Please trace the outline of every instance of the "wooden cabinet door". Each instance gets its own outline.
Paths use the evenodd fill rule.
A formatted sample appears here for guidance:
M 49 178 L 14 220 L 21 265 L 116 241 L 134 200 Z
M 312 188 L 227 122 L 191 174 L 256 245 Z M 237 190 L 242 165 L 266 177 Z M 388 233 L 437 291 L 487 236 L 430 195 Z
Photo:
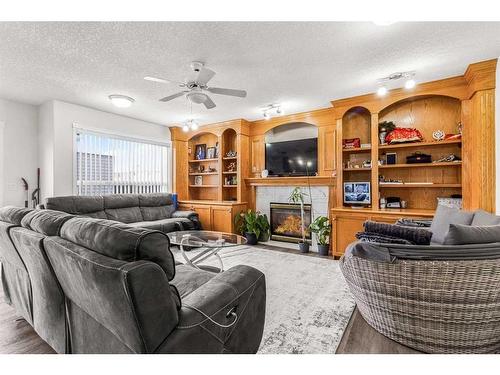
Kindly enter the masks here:
M 211 213 L 210 206 L 206 205 L 188 205 L 183 204 L 179 205 L 179 210 L 183 210 L 194 211 L 198 213 L 200 221 L 204 230 L 212 230 L 211 215 Z
M 261 170 L 265 169 L 265 151 L 264 136 L 259 136 L 251 139 L 251 151 L 250 169 L 251 174 L 255 177 L 260 177 Z
M 232 208 L 229 206 L 212 206 L 212 230 L 221 232 L 232 233 L 233 231 L 233 217 Z
M 367 220 L 367 216 L 357 216 L 353 215 L 345 216 L 337 216 L 332 217 L 333 223 L 333 242 L 335 246 L 333 250 L 335 256 L 341 256 L 344 252 L 347 246 L 351 243 L 356 240 L 355 235 L 358 232 L 363 230 L 363 223 Z

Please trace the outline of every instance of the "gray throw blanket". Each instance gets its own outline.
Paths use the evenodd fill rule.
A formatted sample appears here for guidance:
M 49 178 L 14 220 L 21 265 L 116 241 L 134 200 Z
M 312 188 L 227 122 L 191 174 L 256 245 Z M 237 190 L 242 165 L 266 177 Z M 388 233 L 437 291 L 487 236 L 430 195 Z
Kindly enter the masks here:
M 425 245 L 429 245 L 433 233 L 426 229 L 409 227 L 398 225 L 374 222 L 372 221 L 366 221 L 364 224 L 364 232 L 360 232 L 356 234 L 356 238 L 362 241 L 367 242 L 403 244 Z

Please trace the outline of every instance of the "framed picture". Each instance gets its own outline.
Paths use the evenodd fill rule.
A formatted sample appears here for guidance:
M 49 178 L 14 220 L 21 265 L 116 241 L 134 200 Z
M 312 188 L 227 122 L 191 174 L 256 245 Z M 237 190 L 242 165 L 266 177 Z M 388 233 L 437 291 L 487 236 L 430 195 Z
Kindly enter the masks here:
M 216 148 L 214 147 L 210 147 L 208 148 L 207 149 L 207 159 L 212 159 L 216 158 Z
M 194 184 L 198 186 L 204 185 L 203 184 L 203 180 L 202 176 L 195 176 Z
M 197 160 L 201 160 L 206 159 L 206 144 L 197 144 L 195 147 L 195 159 Z

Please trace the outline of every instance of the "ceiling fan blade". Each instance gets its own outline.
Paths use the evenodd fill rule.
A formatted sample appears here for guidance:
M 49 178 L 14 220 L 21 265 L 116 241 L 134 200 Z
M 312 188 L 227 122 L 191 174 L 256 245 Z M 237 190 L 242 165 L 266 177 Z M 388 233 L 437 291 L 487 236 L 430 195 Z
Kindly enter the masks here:
M 202 67 L 195 82 L 202 86 L 206 85 L 215 75 L 216 73 L 208 68 Z
M 159 99 L 159 101 L 164 102 L 166 102 L 174 99 L 178 97 L 183 96 L 186 92 L 187 91 L 184 91 L 165 97 L 161 99 Z
M 206 100 L 203 103 L 207 109 L 211 109 L 215 107 L 216 107 L 216 105 L 212 100 L 210 97 L 206 96 Z
M 234 96 L 243 98 L 247 96 L 247 92 L 244 90 L 239 90 L 222 88 L 210 87 L 206 89 L 208 91 L 215 94 Z
M 155 77 L 147 76 L 143 78 L 145 80 L 153 82 L 162 83 L 174 83 L 180 85 L 181 87 L 185 86 L 185 84 L 181 82 Z

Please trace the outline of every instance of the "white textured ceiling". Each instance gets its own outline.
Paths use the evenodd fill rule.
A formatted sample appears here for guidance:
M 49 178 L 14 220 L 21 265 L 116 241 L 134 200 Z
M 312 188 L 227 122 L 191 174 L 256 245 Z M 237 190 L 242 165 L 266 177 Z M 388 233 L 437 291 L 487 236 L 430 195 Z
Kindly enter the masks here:
M 54 99 L 66 101 L 165 125 L 182 122 L 189 117 L 189 105 L 183 97 L 167 103 L 157 102 L 160 98 L 178 91 L 178 87 L 144 81 L 143 76 L 150 75 L 182 80 L 188 73 L 191 60 L 201 60 L 218 73 L 209 84 L 213 86 L 248 90 L 246 99 L 211 95 L 218 107 L 208 110 L 201 105 L 193 105 L 194 116 L 203 124 L 237 118 L 256 119 L 263 118 L 259 108 L 274 102 L 282 103 L 287 113 L 327 107 L 330 100 L 376 91 L 376 79 L 398 71 L 417 70 L 416 80 L 421 82 L 462 74 L 469 63 L 500 57 L 500 23 L 398 23 L 388 26 L 377 26 L 372 23 L 352 23 L 264 22 L 244 23 L 204 22 L 68 23 L 54 22 L 30 23 L 0 23 L 0 97 L 35 104 Z M 113 107 L 107 98 L 111 94 L 123 94 L 135 98 L 135 104 L 126 110 Z

